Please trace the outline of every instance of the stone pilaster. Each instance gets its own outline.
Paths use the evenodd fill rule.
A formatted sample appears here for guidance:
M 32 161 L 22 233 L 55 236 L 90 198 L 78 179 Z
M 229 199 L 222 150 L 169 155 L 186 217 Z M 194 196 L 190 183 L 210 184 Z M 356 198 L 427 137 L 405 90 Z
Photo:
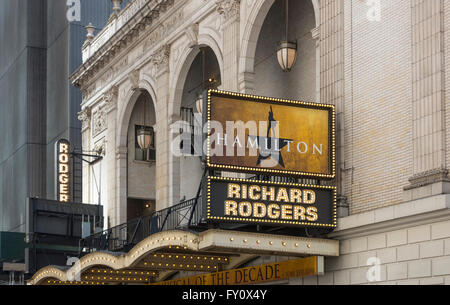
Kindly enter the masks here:
M 156 108 L 156 190 L 156 210 L 160 210 L 168 207 L 174 203 L 169 202 L 169 181 L 170 177 L 169 172 L 169 154 L 171 153 L 170 149 L 169 132 L 169 113 L 168 108 L 169 102 L 170 74 L 169 67 L 170 45 L 164 45 L 153 54 L 152 62 L 156 69 L 156 93 L 157 97 Z
M 127 154 L 128 150 L 126 146 L 120 146 L 115 149 L 116 176 L 116 187 L 114 191 L 116 192 L 116 197 L 115 206 L 112 208 L 110 222 L 111 220 L 111 227 L 116 226 L 123 223 L 126 223 L 127 219 L 127 186 L 126 182 L 127 176 Z
M 445 97 L 444 69 L 443 0 L 411 0 L 412 10 L 412 64 L 413 98 L 412 104 L 413 126 L 413 176 L 409 179 L 410 185 L 405 188 L 405 201 L 450 192 L 450 181 L 446 167 L 445 122 Z
M 222 89 L 236 92 L 239 90 L 238 79 L 239 64 L 240 32 L 240 0 L 216 0 L 216 6 L 217 10 L 222 17 L 223 22 L 222 26 L 223 32 L 223 65 L 224 69 L 222 77 Z
M 104 226 L 107 227 L 109 222 L 113 222 L 114 217 L 113 217 L 116 207 L 121 203 L 117 200 L 116 185 L 117 182 L 115 173 L 116 171 L 116 152 L 114 148 L 116 147 L 116 133 L 118 128 L 116 124 L 118 97 L 118 88 L 115 85 L 104 94 L 103 98 L 105 105 L 106 117 L 108 129 L 106 131 L 106 149 L 103 162 L 105 162 L 106 173 L 105 177 L 107 180 L 106 201 L 103 203 L 104 207 L 104 215 L 105 219 Z
M 81 112 L 78 113 L 78 120 L 81 121 L 82 125 L 81 133 L 82 137 L 82 149 L 90 149 L 90 140 L 91 138 L 90 133 L 91 127 L 90 129 L 91 121 L 91 107 L 84 107 Z M 90 196 L 90 181 L 89 166 L 86 162 L 82 162 L 82 190 L 83 188 L 82 197 L 82 202 L 90 202 L 91 197 Z

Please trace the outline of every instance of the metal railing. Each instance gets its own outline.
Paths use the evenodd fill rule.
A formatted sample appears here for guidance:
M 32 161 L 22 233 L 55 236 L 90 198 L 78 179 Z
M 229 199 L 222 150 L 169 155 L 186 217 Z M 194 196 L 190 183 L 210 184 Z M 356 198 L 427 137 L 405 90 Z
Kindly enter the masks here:
M 109 251 L 114 252 L 123 251 L 127 251 L 135 245 L 147 237 L 158 232 L 170 230 L 188 230 L 198 228 L 203 222 L 202 216 L 201 197 L 197 197 L 180 203 L 169 208 L 154 212 L 153 214 L 141 217 L 92 235 L 80 240 L 80 256 L 95 251 Z

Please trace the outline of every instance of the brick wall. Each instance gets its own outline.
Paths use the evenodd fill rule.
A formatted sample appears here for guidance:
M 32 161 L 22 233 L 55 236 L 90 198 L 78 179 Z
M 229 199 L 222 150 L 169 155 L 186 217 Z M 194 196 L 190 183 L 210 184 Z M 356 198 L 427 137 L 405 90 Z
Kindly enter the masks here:
M 370 21 L 367 17 L 368 7 L 365 1 L 345 1 L 345 52 L 345 92 L 344 115 L 345 145 L 343 149 L 345 163 L 340 165 L 343 170 L 345 195 L 350 200 L 350 214 L 363 212 L 381 207 L 400 203 L 402 199 L 403 187 L 408 184 L 408 179 L 412 174 L 412 128 L 411 101 L 412 97 L 411 76 L 411 4 L 407 1 L 399 0 L 385 1 L 381 0 L 381 21 Z

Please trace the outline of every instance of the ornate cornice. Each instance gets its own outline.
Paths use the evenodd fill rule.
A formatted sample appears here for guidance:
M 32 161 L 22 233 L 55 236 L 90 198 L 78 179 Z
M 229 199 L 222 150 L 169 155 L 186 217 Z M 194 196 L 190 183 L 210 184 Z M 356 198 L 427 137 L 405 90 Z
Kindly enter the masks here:
M 405 187 L 404 186 L 404 190 L 408 190 L 428 185 L 439 182 L 450 182 L 450 178 L 448 176 L 449 171 L 447 169 L 443 168 L 437 168 L 432 170 L 431 170 L 420 173 L 415 175 L 408 179 L 410 183 L 411 184 Z
M 147 0 L 136 0 L 129 3 L 127 7 L 120 12 L 120 17 L 133 16 L 126 18 L 127 22 L 123 24 L 117 23 L 115 28 L 112 23 L 103 29 L 92 41 L 88 47 L 92 49 L 94 53 L 86 55 L 86 59 L 82 65 L 71 75 L 70 79 L 74 86 L 79 87 L 85 86 L 84 81 L 88 79 L 95 73 L 104 67 L 113 58 L 133 41 L 139 34 L 143 30 L 155 22 L 159 17 L 161 12 L 167 10 L 169 6 L 174 5 L 174 0 L 161 0 L 157 1 Z

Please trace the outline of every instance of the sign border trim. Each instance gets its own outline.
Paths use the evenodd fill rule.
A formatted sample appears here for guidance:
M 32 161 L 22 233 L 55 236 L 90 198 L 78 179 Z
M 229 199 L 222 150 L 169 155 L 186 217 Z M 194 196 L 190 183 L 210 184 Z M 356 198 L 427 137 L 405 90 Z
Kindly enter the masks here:
M 337 187 L 333 186 L 325 186 L 293 183 L 275 182 L 267 181 L 253 180 L 238 178 L 221 177 L 213 176 L 207 176 L 206 193 L 206 213 L 207 211 L 206 220 L 223 220 L 232 221 L 260 223 L 283 224 L 287 224 L 301 226 L 315 227 L 336 228 L 337 226 Z M 304 187 L 324 189 L 333 190 L 333 199 L 332 218 L 333 224 L 325 224 L 306 222 L 299 222 L 283 220 L 278 220 L 250 219 L 235 217 L 227 217 L 211 216 L 211 180 L 227 181 L 232 182 L 237 182 L 254 183 L 275 185 L 282 186 L 287 186 Z
M 206 105 L 206 116 L 207 132 L 206 139 L 207 143 L 206 162 L 207 167 L 216 169 L 229 170 L 234 170 L 244 172 L 271 173 L 274 174 L 294 176 L 302 176 L 310 178 L 329 179 L 334 179 L 336 176 L 336 115 L 335 106 L 330 104 L 315 103 L 284 99 L 252 95 L 213 89 L 209 89 L 207 92 Z M 329 123 L 331 126 L 331 135 L 330 139 L 331 153 L 330 158 L 331 170 L 331 174 L 312 173 L 297 171 L 263 168 L 218 164 L 210 162 L 211 126 L 211 96 L 213 93 L 227 97 L 233 98 L 250 99 L 255 102 L 264 103 L 269 101 L 281 104 L 289 104 L 302 105 L 311 108 L 321 109 L 322 108 L 329 108 L 331 115 Z

